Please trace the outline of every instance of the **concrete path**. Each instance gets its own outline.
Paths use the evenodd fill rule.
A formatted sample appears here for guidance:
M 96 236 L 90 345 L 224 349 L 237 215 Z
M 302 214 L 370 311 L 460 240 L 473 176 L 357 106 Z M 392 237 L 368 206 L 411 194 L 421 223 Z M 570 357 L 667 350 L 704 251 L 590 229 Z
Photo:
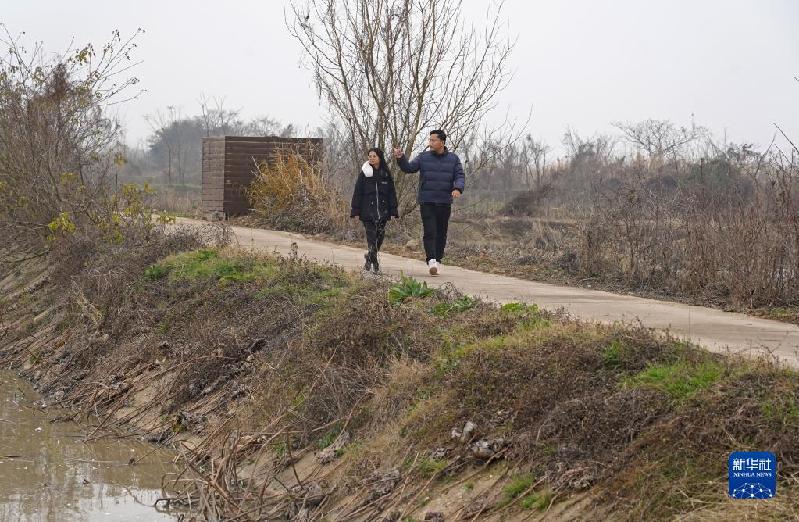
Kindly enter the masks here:
M 461 292 L 498 303 L 517 302 L 534 303 L 547 310 L 565 309 L 574 317 L 587 321 L 641 323 L 645 326 L 661 330 L 668 330 L 677 337 L 690 340 L 714 351 L 754 354 L 769 352 L 788 365 L 799 368 L 799 327 L 791 324 L 756 318 L 741 314 L 725 312 L 709 308 L 649 299 L 575 287 L 567 287 L 512 278 L 445 265 L 436 277 L 430 276 L 423 261 L 387 254 L 381 254 L 381 270 L 388 275 L 405 274 L 434 286 L 453 283 Z M 306 238 L 298 234 L 241 227 L 231 227 L 240 247 L 289 254 L 295 242 L 299 255 L 318 261 L 335 263 L 349 270 L 359 270 L 363 265 L 365 248 L 354 248 Z M 204 222 L 180 218 L 178 223 L 199 224 Z

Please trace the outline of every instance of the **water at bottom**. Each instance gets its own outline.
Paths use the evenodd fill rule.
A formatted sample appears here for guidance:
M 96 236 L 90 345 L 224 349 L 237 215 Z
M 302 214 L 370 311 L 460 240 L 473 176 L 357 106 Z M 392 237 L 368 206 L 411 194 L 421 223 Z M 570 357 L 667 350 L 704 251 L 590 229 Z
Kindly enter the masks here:
M 83 442 L 93 428 L 74 423 L 50 422 L 59 412 L 38 406 L 40 398 L 27 383 L 10 372 L 0 371 L 0 521 L 65 521 L 175 521 L 179 514 L 159 511 L 153 505 L 161 495 L 161 481 L 164 474 L 176 472 L 170 452 L 127 439 L 102 438 L 91 442 Z M 142 458 L 133 465 L 128 462 Z

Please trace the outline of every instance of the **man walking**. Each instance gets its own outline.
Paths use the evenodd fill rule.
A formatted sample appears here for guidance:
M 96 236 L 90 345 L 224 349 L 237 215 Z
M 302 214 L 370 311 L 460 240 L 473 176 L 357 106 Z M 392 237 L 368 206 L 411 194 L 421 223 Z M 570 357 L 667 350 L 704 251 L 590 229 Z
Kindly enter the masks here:
M 439 263 L 444 256 L 452 202 L 463 194 L 465 183 L 465 174 L 459 157 L 446 148 L 446 133 L 442 130 L 432 130 L 429 137 L 429 150 L 423 152 L 409 162 L 400 148 L 395 148 L 394 152 L 398 165 L 403 172 L 410 173 L 420 172 L 419 180 L 418 199 L 424 231 L 423 240 L 430 275 L 437 275 L 439 268 Z

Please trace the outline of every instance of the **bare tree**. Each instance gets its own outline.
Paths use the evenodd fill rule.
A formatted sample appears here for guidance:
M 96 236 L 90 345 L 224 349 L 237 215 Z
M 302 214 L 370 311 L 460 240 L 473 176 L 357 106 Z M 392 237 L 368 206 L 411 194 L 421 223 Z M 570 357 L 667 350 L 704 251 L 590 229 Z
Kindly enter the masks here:
M 201 110 L 200 116 L 206 137 L 214 136 L 237 135 L 268 136 L 293 137 L 296 131 L 293 124 L 284 125 L 276 119 L 266 116 L 253 119 L 246 123 L 241 118 L 241 109 L 225 109 L 225 98 L 214 98 L 210 100 L 202 94 L 199 101 Z
M 242 126 L 239 109 L 225 109 L 225 97 L 208 100 L 205 95 L 201 95 L 199 102 L 201 109 L 201 117 L 205 131 L 207 137 L 218 135 L 223 135 L 235 134 L 239 132 Z M 213 106 L 209 105 L 213 102 Z
M 528 187 L 531 187 L 532 169 L 534 169 L 535 179 L 535 187 L 540 188 L 544 170 L 546 167 L 546 156 L 550 149 L 543 141 L 535 140 L 529 133 L 525 138 L 520 152 L 521 160 L 524 165 L 525 171 L 525 182 Z
M 613 126 L 621 131 L 626 140 L 645 152 L 652 161 L 662 161 L 669 155 L 676 159 L 683 147 L 708 134 L 703 127 L 698 126 L 692 121 L 690 127 L 676 127 L 672 122 L 665 120 L 648 119 L 637 123 L 625 122 L 614 122 Z
M 494 107 L 497 95 L 506 87 L 510 79 L 507 62 L 515 43 L 500 36 L 502 2 L 495 4 L 487 14 L 488 24 L 483 34 L 464 24 L 461 0 L 303 0 L 292 3 L 286 22 L 291 33 L 303 47 L 320 96 L 328 102 L 333 115 L 343 122 L 349 134 L 353 170 L 359 164 L 366 149 L 374 145 L 385 149 L 394 145 L 404 147 L 407 155 L 424 142 L 424 129 L 445 128 L 451 137 L 447 145 L 454 149 L 478 130 L 485 115 Z M 405 209 L 411 204 L 415 179 L 399 175 L 397 181 L 401 204 Z
M 153 132 L 153 136 L 151 141 L 160 143 L 165 147 L 167 156 L 167 168 L 165 174 L 169 185 L 173 184 L 173 174 L 178 173 L 182 173 L 181 168 L 181 153 L 183 146 L 183 141 L 179 129 L 179 124 L 183 119 L 180 108 L 171 105 L 166 107 L 166 113 L 159 110 L 154 114 L 145 117 Z
M 568 155 L 573 162 L 579 163 L 581 159 L 588 157 L 595 158 L 604 163 L 608 163 L 613 156 L 617 141 L 614 137 L 603 134 L 598 134 L 591 138 L 582 137 L 578 133 L 571 129 L 567 129 L 562 142 L 567 151 Z

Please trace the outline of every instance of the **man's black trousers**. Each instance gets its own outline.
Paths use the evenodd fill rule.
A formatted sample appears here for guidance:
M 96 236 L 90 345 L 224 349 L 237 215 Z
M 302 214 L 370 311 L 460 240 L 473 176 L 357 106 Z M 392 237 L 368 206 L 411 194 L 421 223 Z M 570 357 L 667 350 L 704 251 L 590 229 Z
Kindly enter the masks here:
M 425 203 L 420 203 L 420 209 L 424 232 L 423 238 L 423 242 L 426 255 L 426 260 L 435 259 L 439 261 L 443 259 L 447 238 L 448 224 L 451 212 L 451 204 Z

